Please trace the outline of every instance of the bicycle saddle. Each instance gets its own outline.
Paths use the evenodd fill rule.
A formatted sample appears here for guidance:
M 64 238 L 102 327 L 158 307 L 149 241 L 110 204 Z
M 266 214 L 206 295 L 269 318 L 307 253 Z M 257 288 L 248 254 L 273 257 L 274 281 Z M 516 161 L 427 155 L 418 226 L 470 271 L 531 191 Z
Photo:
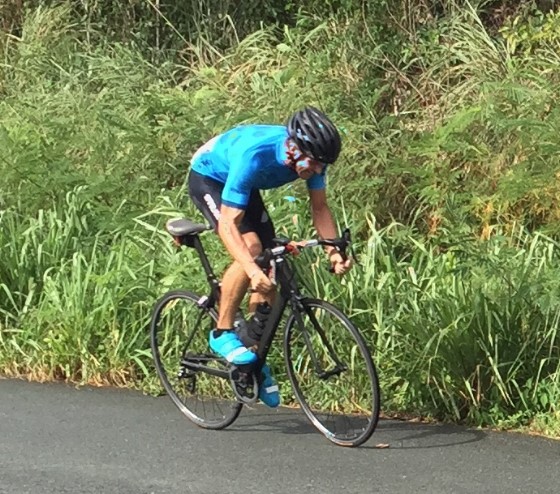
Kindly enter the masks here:
M 212 228 L 208 225 L 195 223 L 185 218 L 177 218 L 169 220 L 166 224 L 166 228 L 169 233 L 173 236 L 177 237 L 181 237 L 187 235 L 197 234 Z

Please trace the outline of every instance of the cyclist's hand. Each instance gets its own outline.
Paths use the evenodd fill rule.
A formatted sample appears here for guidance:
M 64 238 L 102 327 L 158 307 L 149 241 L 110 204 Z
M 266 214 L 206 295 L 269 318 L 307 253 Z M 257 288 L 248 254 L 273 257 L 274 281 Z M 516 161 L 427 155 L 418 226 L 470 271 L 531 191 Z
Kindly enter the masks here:
M 342 275 L 348 272 L 351 268 L 353 264 L 353 259 L 349 256 L 345 261 L 341 255 L 338 251 L 333 251 L 329 257 L 334 273 L 338 275 Z
M 267 293 L 273 290 L 274 286 L 269 277 L 261 270 L 257 270 L 250 279 L 250 286 L 252 290 L 261 293 Z
M 288 250 L 292 255 L 297 256 L 301 253 L 300 247 L 305 246 L 305 242 L 304 241 L 300 242 L 290 241 L 287 246 Z

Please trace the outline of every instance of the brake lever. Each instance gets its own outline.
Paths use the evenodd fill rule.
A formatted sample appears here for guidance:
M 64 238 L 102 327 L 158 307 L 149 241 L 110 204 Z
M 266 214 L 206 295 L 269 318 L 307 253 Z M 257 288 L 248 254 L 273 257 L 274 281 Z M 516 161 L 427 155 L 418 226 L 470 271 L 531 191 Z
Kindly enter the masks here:
M 345 239 L 348 250 L 349 249 L 351 257 L 353 258 L 356 264 L 358 264 L 358 258 L 356 254 L 355 253 L 352 243 L 351 237 L 351 233 L 349 228 L 346 228 L 343 233 L 343 238 Z
M 272 283 L 276 286 L 276 278 L 275 265 L 273 261 L 273 255 L 271 250 L 267 248 L 260 254 L 254 258 L 254 260 L 258 267 L 270 278 Z M 253 293 L 258 293 L 254 290 L 250 286 L 247 291 L 252 294 Z
M 270 268 L 270 263 L 272 259 L 272 253 L 269 249 L 265 249 L 262 253 L 255 257 L 255 262 L 262 270 Z
M 290 243 L 290 239 L 282 237 L 276 237 L 272 239 L 272 241 L 275 245 L 282 246 L 286 246 Z

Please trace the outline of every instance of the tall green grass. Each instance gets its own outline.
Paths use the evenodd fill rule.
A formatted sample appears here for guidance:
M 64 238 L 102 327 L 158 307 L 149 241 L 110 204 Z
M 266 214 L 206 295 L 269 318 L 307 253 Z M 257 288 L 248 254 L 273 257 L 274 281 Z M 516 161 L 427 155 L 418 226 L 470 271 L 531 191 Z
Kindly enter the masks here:
M 341 282 L 326 273 L 324 260 L 313 256 L 301 258 L 296 266 L 308 293 L 325 297 L 350 313 L 370 344 L 380 371 L 384 393 L 384 408 L 387 413 L 416 413 L 435 418 L 498 426 L 528 424 L 539 415 L 553 417 L 558 413 L 560 364 L 559 337 L 560 304 L 557 242 L 547 237 L 519 232 L 509 236 L 496 236 L 490 241 L 459 244 L 443 252 L 438 247 L 416 239 L 411 230 L 396 223 L 380 230 L 370 221 L 367 238 L 357 246 L 361 263 Z M 62 378 L 74 381 L 141 385 L 152 390 L 155 383 L 147 339 L 147 325 L 153 301 L 167 288 L 186 287 L 202 292 L 206 287 L 193 250 L 177 253 L 161 230 L 164 219 L 178 212 L 167 199 L 157 211 L 138 219 L 136 228 L 114 237 L 110 245 L 104 244 L 99 234 L 89 238 L 89 248 L 70 249 L 55 262 L 43 262 L 41 256 L 27 258 L 30 280 L 39 279 L 41 288 L 34 281 L 13 291 L 3 283 L 3 327 L 0 333 L 0 364 L 7 374 L 26 374 L 39 379 Z M 30 243 L 46 255 L 81 232 L 63 227 L 79 216 L 79 207 L 70 207 L 63 221 L 57 221 L 55 210 L 29 221 L 24 231 L 13 231 L 6 212 L 2 219 L 1 246 L 9 240 L 17 251 L 24 252 Z M 279 196 L 271 196 L 273 208 L 291 223 L 278 226 L 280 231 L 304 236 L 312 233 L 305 223 L 293 224 L 296 207 Z M 204 241 L 220 272 L 226 261 L 213 235 L 207 235 Z M 3 267 L 21 273 L 16 257 Z M 279 354 L 274 364 L 281 365 Z M 71 201 L 79 201 L 79 192 Z
M 494 236 L 491 241 L 463 243 L 443 251 L 437 246 L 416 239 L 407 228 L 394 224 L 378 231 L 374 229 L 363 248 L 362 264 L 341 287 L 327 278 L 320 269 L 315 270 L 314 288 L 354 314 L 354 321 L 364 330 L 373 346 L 389 394 L 385 399 L 386 409 L 420 411 L 436 417 L 497 425 L 531 420 L 535 413 L 557 414 L 560 368 L 559 336 L 560 304 L 558 278 L 558 243 L 542 235 L 528 235 L 520 230 L 509 236 Z

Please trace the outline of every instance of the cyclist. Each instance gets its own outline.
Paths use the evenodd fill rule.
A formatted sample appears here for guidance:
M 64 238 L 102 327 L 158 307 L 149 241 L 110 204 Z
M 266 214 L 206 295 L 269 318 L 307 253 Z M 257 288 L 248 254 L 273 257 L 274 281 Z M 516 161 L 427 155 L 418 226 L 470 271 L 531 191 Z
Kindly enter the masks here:
M 338 130 L 324 113 L 313 107 L 307 107 L 293 113 L 286 125 L 248 125 L 236 127 L 210 140 L 194 154 L 188 179 L 189 194 L 194 203 L 214 228 L 234 260 L 223 276 L 217 328 L 210 332 L 209 343 L 211 349 L 235 365 L 251 364 L 258 358 L 254 352 L 245 347 L 234 330 L 235 315 L 249 285 L 254 291 L 249 300 L 249 312 L 254 312 L 258 304 L 264 302 L 273 303 L 274 287 L 269 278 L 256 264 L 254 258 L 265 248 L 273 247 L 274 228 L 258 190 L 276 188 L 300 178 L 307 181 L 314 227 L 321 238 L 333 238 L 337 236 L 336 225 L 326 200 L 325 179 L 327 165 L 335 162 L 341 150 L 341 140 Z M 274 407 L 280 403 L 278 387 L 266 364 L 263 368 L 263 381 L 259 390 L 259 399 L 269 406 Z M 351 268 L 351 259 L 344 260 L 334 247 L 325 249 L 336 274 L 343 274 Z

